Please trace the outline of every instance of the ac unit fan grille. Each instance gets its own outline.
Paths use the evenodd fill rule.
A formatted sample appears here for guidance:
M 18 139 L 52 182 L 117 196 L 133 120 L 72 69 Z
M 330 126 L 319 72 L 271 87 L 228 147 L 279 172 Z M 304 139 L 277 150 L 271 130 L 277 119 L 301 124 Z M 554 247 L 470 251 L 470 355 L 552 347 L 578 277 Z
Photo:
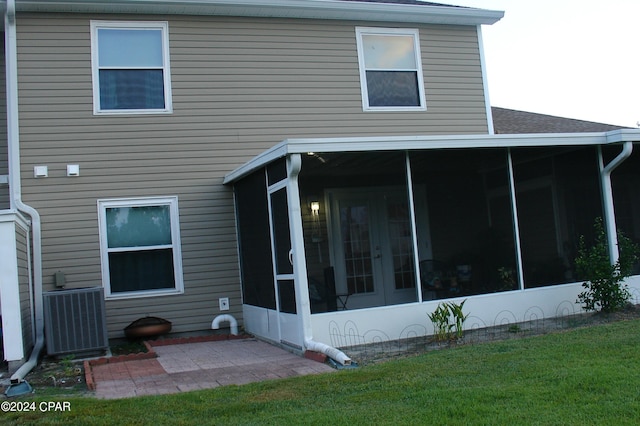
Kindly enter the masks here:
M 44 293 L 45 331 L 48 355 L 54 355 L 88 352 L 106 349 L 108 345 L 103 291 L 102 287 L 89 288 L 55 291 Z

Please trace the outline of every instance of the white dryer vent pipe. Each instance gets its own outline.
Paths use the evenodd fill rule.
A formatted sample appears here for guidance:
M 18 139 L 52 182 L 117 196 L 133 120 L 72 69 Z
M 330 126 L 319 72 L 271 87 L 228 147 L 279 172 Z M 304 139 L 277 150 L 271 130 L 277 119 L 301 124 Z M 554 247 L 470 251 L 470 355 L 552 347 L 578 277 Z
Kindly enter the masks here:
M 232 335 L 238 335 L 238 324 L 236 319 L 232 315 L 228 314 L 222 314 L 215 317 L 211 325 L 211 329 L 220 329 L 220 323 L 225 322 L 230 322 L 230 330 Z

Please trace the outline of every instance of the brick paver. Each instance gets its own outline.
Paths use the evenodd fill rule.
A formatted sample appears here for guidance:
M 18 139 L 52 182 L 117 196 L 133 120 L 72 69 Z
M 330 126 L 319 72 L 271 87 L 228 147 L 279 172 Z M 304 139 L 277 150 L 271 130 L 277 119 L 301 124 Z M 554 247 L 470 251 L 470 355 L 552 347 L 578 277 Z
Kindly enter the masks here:
M 269 344 L 255 339 L 241 339 L 209 342 L 188 343 L 153 347 L 158 358 L 109 363 L 91 366 L 97 397 L 106 399 L 123 398 L 144 395 L 165 394 L 213 388 L 220 386 L 234 384 L 238 385 L 252 382 L 335 371 L 331 366 L 301 357 Z

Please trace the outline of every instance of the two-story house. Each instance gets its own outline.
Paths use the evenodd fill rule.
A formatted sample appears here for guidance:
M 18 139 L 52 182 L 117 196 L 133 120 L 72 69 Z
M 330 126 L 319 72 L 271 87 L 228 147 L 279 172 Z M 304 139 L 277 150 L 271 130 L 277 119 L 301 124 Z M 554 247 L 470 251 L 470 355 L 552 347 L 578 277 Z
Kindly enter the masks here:
M 483 59 L 481 26 L 496 23 L 504 13 L 414 0 L 124 0 L 116 2 L 80 0 L 6 0 L 4 6 L 3 98 L 2 131 L 7 140 L 0 152 L 0 268 L 0 299 L 5 359 L 16 367 L 44 345 L 43 293 L 89 287 L 102 288 L 108 337 L 120 338 L 129 322 L 152 315 L 170 320 L 176 333 L 205 332 L 220 313 L 259 337 L 301 352 L 313 341 L 333 347 L 429 334 L 433 331 L 427 316 L 443 299 L 466 300 L 470 328 L 577 312 L 576 296 L 582 288 L 572 266 L 579 235 L 590 235 L 595 217 L 604 216 L 611 231 L 617 224 L 635 239 L 640 238 L 639 154 L 631 152 L 640 134 L 633 130 L 588 133 L 503 135 L 494 133 Z M 73 319 L 53 331 L 66 335 L 75 326 Z M 632 280 L 632 290 L 638 295 L 640 281 Z

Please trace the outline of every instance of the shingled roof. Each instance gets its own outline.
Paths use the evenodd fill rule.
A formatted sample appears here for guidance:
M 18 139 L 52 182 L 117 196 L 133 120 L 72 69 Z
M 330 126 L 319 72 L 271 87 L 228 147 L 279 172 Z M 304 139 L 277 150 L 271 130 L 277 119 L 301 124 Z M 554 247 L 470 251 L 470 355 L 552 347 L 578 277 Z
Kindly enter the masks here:
M 628 127 L 612 125 L 594 122 L 559 117 L 496 107 L 492 107 L 492 111 L 494 130 L 495 134 L 519 134 L 542 133 L 572 133 L 605 132 L 628 128 Z

